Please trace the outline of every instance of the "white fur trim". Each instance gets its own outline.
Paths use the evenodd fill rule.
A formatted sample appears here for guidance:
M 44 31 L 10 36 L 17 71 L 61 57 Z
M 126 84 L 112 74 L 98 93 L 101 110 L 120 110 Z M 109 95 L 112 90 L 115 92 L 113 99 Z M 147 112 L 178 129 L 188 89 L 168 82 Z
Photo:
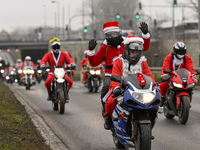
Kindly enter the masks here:
M 132 42 L 141 42 L 139 43 L 144 44 L 144 40 L 142 38 L 138 37 L 129 37 L 131 38 L 126 38 L 124 42 L 124 44 L 128 44 Z
M 119 45 L 118 44 L 117 49 L 120 49 L 121 47 L 121 45 Z
M 122 61 L 122 56 L 121 58 L 122 54 L 120 54 L 120 55 L 113 58 L 112 62 L 114 65 L 114 63 L 117 59 L 121 59 Z
M 95 50 L 90 51 L 89 49 L 87 52 L 88 57 L 89 56 L 94 56 L 95 54 Z
M 111 74 L 109 73 L 105 73 L 105 76 L 111 76 Z
M 61 43 L 56 41 L 55 40 L 52 44 L 51 42 L 51 46 L 56 45 L 56 44 L 61 45 Z
M 150 35 L 149 33 L 145 34 L 142 33 L 142 37 L 145 39 L 147 39 L 151 36 Z
M 113 31 L 119 31 L 119 27 L 117 27 L 111 26 L 113 27 L 108 27 L 103 29 L 104 33 L 105 33 L 112 30 Z
M 104 39 L 103 44 L 107 45 L 107 40 L 105 40 Z

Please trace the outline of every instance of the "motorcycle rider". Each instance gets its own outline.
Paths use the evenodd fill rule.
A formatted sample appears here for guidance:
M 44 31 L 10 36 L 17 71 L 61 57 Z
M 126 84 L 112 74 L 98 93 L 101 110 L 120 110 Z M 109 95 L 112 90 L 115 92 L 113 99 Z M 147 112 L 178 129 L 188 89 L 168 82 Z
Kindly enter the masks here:
M 17 59 L 16 63 L 14 67 L 15 68 L 17 69 L 21 67 L 22 63 L 22 60 L 21 59 Z
M 197 83 L 197 79 L 194 70 L 193 66 L 193 62 L 190 56 L 187 55 L 186 52 L 187 49 L 185 44 L 184 43 L 179 41 L 180 42 L 176 42 L 173 46 L 173 52 L 169 54 L 166 56 L 164 62 L 163 60 L 162 72 L 161 76 L 169 75 L 171 74 L 164 73 L 163 70 L 166 69 L 170 69 L 171 72 L 176 70 L 180 68 L 184 68 L 191 72 L 191 76 L 192 74 L 195 79 Z M 165 94 L 166 90 L 168 87 L 169 82 L 162 82 L 164 83 L 160 83 L 160 85 L 159 85 L 161 93 L 162 99 L 160 106 L 162 107 L 165 101 Z
M 146 61 L 146 60 L 145 56 L 142 56 L 142 53 L 144 49 L 143 44 L 144 44 L 144 40 L 142 38 L 133 36 L 129 36 L 125 39 L 124 43 L 125 45 L 125 49 L 124 53 L 117 58 L 116 58 L 114 62 L 112 71 L 112 75 L 117 75 L 122 77 L 123 78 L 128 76 L 129 74 L 142 73 L 152 78 L 153 82 L 156 83 L 152 74 Z M 115 97 L 119 96 L 122 92 L 122 90 L 118 82 L 111 81 L 111 82 L 108 93 L 104 96 L 103 100 L 107 102 L 105 104 L 105 109 L 106 111 L 104 115 L 105 119 L 104 128 L 108 130 L 111 128 L 112 123 L 111 116 L 112 118 L 112 113 L 117 103 L 117 100 L 112 101 Z M 114 98 L 112 96 L 114 95 Z
M 117 57 L 124 52 L 124 43 L 125 37 L 122 37 L 122 33 L 120 27 L 119 29 L 118 22 L 116 21 L 112 22 L 108 22 L 103 25 L 103 30 L 105 35 L 105 39 L 102 46 L 100 48 L 96 54 L 95 55 L 95 50 L 94 50 L 97 44 L 96 40 L 95 39 L 91 39 L 89 42 L 89 51 L 87 51 L 87 54 L 89 62 L 91 66 L 97 66 L 104 61 L 105 61 L 105 77 L 103 81 L 103 86 L 101 92 L 102 113 L 102 117 L 105 112 L 105 104 L 102 100 L 105 95 L 108 91 L 111 80 L 110 79 L 111 74 L 113 66 L 113 60 L 116 56 Z M 142 37 L 144 41 L 144 51 L 146 51 L 149 49 L 150 43 L 150 35 L 148 32 L 148 25 L 144 22 L 142 22 L 141 21 L 139 29 L 140 28 L 142 32 Z
M 34 62 L 31 61 L 31 57 L 30 56 L 26 56 L 25 59 L 25 60 L 20 67 L 21 70 L 22 68 L 22 70 L 27 67 L 33 67 L 33 69 L 36 69 L 36 64 L 35 66 Z M 21 82 L 23 82 L 24 73 L 22 73 L 20 77 Z M 32 78 L 34 82 L 32 83 L 35 83 L 35 74 L 32 74 Z
M 87 68 L 89 64 L 87 57 L 87 50 L 85 50 L 84 53 L 84 57 L 80 63 L 80 67 L 82 67 L 83 83 L 86 84 L 87 82 Z
M 45 67 L 45 65 L 48 61 L 49 66 L 53 66 L 64 67 L 66 60 L 70 65 L 71 63 L 72 68 L 75 68 L 76 66 L 76 65 L 72 58 L 68 56 L 65 52 L 61 52 L 60 50 L 61 42 L 60 44 L 60 39 L 56 37 L 53 37 L 49 42 L 51 46 L 52 51 L 45 54 L 42 59 L 40 63 L 40 66 L 43 70 Z M 51 86 L 52 79 L 54 78 L 54 74 L 53 69 L 50 69 L 49 73 L 48 71 L 48 76 L 45 82 L 45 86 L 46 86 L 48 92 L 48 96 L 47 100 L 51 100 L 52 96 L 52 91 L 50 90 Z M 71 87 L 73 83 L 73 82 L 65 73 L 65 79 L 66 79 L 69 86 L 66 85 L 66 86 L 68 90 L 65 91 L 66 99 L 67 100 L 69 100 L 68 92 Z

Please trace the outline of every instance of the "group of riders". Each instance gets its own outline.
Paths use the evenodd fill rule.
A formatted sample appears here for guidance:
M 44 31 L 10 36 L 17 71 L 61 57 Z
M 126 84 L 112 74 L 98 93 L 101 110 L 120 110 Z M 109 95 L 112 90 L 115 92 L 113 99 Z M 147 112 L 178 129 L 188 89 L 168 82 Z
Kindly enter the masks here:
M 141 73 L 151 77 L 153 82 L 156 83 L 154 77 L 151 72 L 148 65 L 147 60 L 142 54 L 149 49 L 150 45 L 150 36 L 147 23 L 141 21 L 139 29 L 143 32 L 141 37 L 130 35 L 126 37 L 122 37 L 122 32 L 119 26 L 117 21 L 112 22 L 108 22 L 103 25 L 103 30 L 105 37 L 102 45 L 95 54 L 95 48 L 98 42 L 94 39 L 89 40 L 88 48 L 84 52 L 85 56 L 79 65 L 83 68 L 83 82 L 87 83 L 86 73 L 87 71 L 85 68 L 89 65 L 94 67 L 100 65 L 104 68 L 105 76 L 103 80 L 103 84 L 100 97 L 102 106 L 102 115 L 104 119 L 104 128 L 108 130 L 111 128 L 112 122 L 111 118 L 112 116 L 112 112 L 116 105 L 117 101 L 113 101 L 113 99 L 121 94 L 123 90 L 117 82 L 111 81 L 111 75 L 117 75 L 123 78 L 128 76 L 131 74 Z M 166 56 L 163 64 L 161 76 L 171 75 L 163 72 L 164 69 L 170 69 L 171 72 L 180 68 L 185 68 L 190 71 L 193 76 L 197 82 L 192 60 L 186 53 L 186 45 L 182 42 L 177 42 L 172 46 L 173 52 Z M 65 66 L 66 62 L 75 68 L 76 66 L 75 62 L 72 58 L 70 53 L 62 52 L 61 47 L 60 39 L 56 37 L 49 40 L 52 51 L 45 54 L 41 60 L 39 66 L 44 70 L 47 62 L 49 66 L 54 66 L 61 67 Z M 51 82 L 54 76 L 54 72 L 50 68 L 45 84 L 48 94 L 47 100 L 51 100 L 52 96 L 51 86 Z M 162 106 L 165 102 L 165 92 L 168 86 L 169 82 L 164 82 L 156 86 L 160 91 L 162 98 L 160 106 Z M 20 59 L 17 62 L 16 66 L 22 68 L 26 65 L 31 65 L 36 68 L 35 64 L 31 60 L 31 56 L 26 56 L 25 61 L 22 63 Z M 65 100 L 69 100 L 68 92 L 71 87 L 73 83 L 72 79 L 65 74 L 65 79 L 68 84 L 68 89 L 65 94 L 67 95 Z M 23 78 L 23 75 L 20 76 Z

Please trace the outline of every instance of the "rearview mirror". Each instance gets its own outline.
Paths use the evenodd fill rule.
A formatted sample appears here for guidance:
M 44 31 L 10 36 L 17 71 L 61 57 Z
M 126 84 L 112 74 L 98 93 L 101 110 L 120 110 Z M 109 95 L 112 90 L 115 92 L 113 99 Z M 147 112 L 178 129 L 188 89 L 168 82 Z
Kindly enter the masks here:
M 166 75 L 164 76 L 162 76 L 161 79 L 162 82 L 168 82 L 172 77 L 173 76 Z
M 116 75 L 112 75 L 111 78 L 112 81 L 119 82 L 121 81 L 121 77 Z

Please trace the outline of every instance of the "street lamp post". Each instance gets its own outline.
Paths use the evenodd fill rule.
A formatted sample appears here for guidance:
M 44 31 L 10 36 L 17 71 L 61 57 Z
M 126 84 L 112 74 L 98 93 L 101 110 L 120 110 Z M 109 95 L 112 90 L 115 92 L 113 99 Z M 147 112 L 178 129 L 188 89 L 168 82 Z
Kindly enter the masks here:
M 44 28 L 46 28 L 46 5 L 43 5 L 44 9 Z
M 60 32 L 59 27 L 60 27 L 59 22 L 59 2 L 57 1 L 50 1 L 53 3 L 57 3 L 57 7 L 58 19 L 58 37 L 60 37 L 59 30 Z

